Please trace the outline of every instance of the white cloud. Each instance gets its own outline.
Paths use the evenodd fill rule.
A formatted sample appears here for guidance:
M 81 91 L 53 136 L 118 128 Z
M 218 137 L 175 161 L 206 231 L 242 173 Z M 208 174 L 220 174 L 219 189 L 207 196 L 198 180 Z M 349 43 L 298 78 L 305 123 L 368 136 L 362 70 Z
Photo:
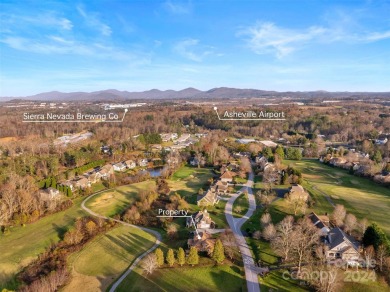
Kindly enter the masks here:
M 199 40 L 189 38 L 191 39 L 186 39 L 179 42 L 175 44 L 174 49 L 174 51 L 183 57 L 196 62 L 200 62 L 208 55 L 212 54 L 213 52 L 213 48 L 209 46 L 200 45 Z
M 301 48 L 306 45 L 313 43 L 325 43 L 344 42 L 353 44 L 358 43 L 365 43 L 374 42 L 390 38 L 390 31 L 377 32 L 357 31 L 356 32 L 349 28 L 336 25 L 330 27 L 316 26 L 312 26 L 302 29 L 293 29 L 280 27 L 270 22 L 256 23 L 255 25 L 247 27 L 239 31 L 237 35 L 245 38 L 246 44 L 251 50 L 257 54 L 275 54 L 277 58 L 282 58 Z
M 291 53 L 300 46 L 324 34 L 326 30 L 321 27 L 313 27 L 303 30 L 297 30 L 281 28 L 270 22 L 263 23 L 258 23 L 239 32 L 239 35 L 247 36 L 247 46 L 256 53 L 259 54 L 275 53 L 278 58 L 281 58 Z
M 171 13 L 176 14 L 189 14 L 191 11 L 191 3 L 189 2 L 185 3 L 181 3 L 175 2 L 175 3 L 170 0 L 168 0 L 163 4 L 166 10 L 167 10 Z
M 55 12 L 46 12 L 48 13 L 39 14 L 34 16 L 16 15 L 12 14 L 10 15 L 2 14 L 0 18 L 1 18 L 1 26 L 8 26 L 11 31 L 16 27 L 27 24 L 35 26 L 44 27 L 53 27 L 58 28 L 64 30 L 72 30 L 73 24 L 69 19 L 62 17 L 58 17 Z
M 89 27 L 98 29 L 102 35 L 106 36 L 110 36 L 112 33 L 111 27 L 101 21 L 96 13 L 87 13 L 80 5 L 76 7 L 80 15 L 84 18 L 85 22 Z

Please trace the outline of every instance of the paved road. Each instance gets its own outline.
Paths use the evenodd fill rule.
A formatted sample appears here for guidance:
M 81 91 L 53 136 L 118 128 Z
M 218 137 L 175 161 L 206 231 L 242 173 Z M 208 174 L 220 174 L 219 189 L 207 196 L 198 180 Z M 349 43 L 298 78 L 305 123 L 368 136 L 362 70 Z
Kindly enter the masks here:
M 246 242 L 245 238 L 241 232 L 241 228 L 245 221 L 247 221 L 252 215 L 256 208 L 256 204 L 255 197 L 252 190 L 254 174 L 250 173 L 248 181 L 245 186 L 241 189 L 242 192 L 246 190 L 248 191 L 249 204 L 249 208 L 247 213 L 243 217 L 239 218 L 234 218 L 232 210 L 234 202 L 240 194 L 234 193 L 228 201 L 225 208 L 225 215 L 228 223 L 230 227 L 233 232 L 240 251 L 243 259 L 248 291 L 251 292 L 260 292 L 260 288 L 258 280 L 258 276 L 256 272 L 255 273 L 256 267 L 250 249 Z
M 101 193 L 102 191 L 91 195 L 84 200 L 81 205 L 82 208 L 87 212 L 93 216 L 105 219 L 109 219 L 117 222 L 124 225 L 140 229 L 151 234 L 155 236 L 156 238 L 155 244 L 149 249 L 142 254 L 134 260 L 130 267 L 126 270 L 126 272 L 122 274 L 120 278 L 115 282 L 113 284 L 109 291 L 110 292 L 114 292 L 116 289 L 120 284 L 130 273 L 136 266 L 140 261 L 143 258 L 159 246 L 161 242 L 161 236 L 159 232 L 143 227 L 138 226 L 131 224 L 115 219 L 103 216 L 94 212 L 85 206 L 85 204 L 88 200 L 97 195 Z

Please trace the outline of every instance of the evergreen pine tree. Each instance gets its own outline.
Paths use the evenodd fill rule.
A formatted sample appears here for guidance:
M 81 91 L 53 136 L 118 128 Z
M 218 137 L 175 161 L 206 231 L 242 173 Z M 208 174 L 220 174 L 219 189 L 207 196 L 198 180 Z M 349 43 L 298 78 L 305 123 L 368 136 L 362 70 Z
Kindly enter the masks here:
M 167 253 L 166 260 L 166 261 L 168 264 L 168 265 L 172 267 L 174 265 L 175 261 L 174 251 L 171 249 L 169 249 Z
M 157 248 L 155 252 L 157 263 L 158 266 L 162 266 L 164 263 L 164 255 L 161 249 L 159 248 Z
M 51 187 L 56 189 L 57 187 L 57 183 L 55 178 L 52 178 L 51 181 Z
M 182 266 L 184 263 L 185 265 L 185 253 L 183 249 L 184 248 L 179 248 L 177 255 L 177 260 L 179 265 Z
M 215 244 L 212 256 L 212 259 L 217 263 L 222 263 L 225 258 L 224 252 L 224 248 L 222 243 L 220 239 L 218 239 Z
M 199 260 L 198 250 L 194 247 L 191 247 L 190 250 L 189 254 L 187 258 L 187 263 L 193 266 L 198 264 Z

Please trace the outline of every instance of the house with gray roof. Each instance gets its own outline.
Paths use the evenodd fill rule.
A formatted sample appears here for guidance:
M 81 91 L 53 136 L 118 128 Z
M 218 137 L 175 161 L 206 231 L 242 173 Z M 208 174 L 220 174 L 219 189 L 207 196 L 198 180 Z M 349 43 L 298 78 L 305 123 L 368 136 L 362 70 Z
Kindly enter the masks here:
M 360 247 L 359 242 L 354 239 L 353 237 L 348 235 L 342 231 L 339 227 L 335 227 L 329 231 L 326 237 L 325 242 L 329 248 L 326 254 L 327 259 L 330 260 L 341 259 L 347 262 L 357 262 L 361 259 L 360 252 Z

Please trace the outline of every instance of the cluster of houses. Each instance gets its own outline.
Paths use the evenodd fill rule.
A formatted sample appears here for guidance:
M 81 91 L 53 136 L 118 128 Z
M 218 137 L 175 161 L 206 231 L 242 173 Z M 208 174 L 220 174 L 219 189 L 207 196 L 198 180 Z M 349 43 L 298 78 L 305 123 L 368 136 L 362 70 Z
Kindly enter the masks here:
M 222 175 L 220 176 L 218 180 L 213 183 L 208 190 L 205 191 L 202 195 L 198 196 L 197 205 L 200 206 L 211 206 L 217 203 L 220 195 L 226 195 L 228 192 L 229 184 L 230 186 L 233 182 L 234 177 L 237 175 L 235 171 L 230 170 L 225 167 L 222 167 L 221 171 Z
M 176 133 L 161 133 L 160 136 L 163 142 L 167 142 L 172 141 L 173 145 L 163 148 L 167 151 L 177 151 L 182 150 L 199 141 L 199 139 L 206 136 L 208 134 L 195 134 L 195 137 L 191 136 L 191 134 L 183 134 L 179 137 L 180 136 Z M 162 147 L 161 145 L 158 146 Z
M 369 155 L 361 152 L 350 152 L 346 156 L 336 157 L 332 157 L 329 153 L 328 155 L 320 156 L 319 161 L 324 163 L 328 163 L 333 166 L 341 168 L 348 170 L 352 170 L 354 174 L 361 175 L 363 176 L 370 172 L 370 161 Z M 384 171 L 375 175 L 373 179 L 377 182 L 386 184 L 390 183 L 390 172 Z
M 84 189 L 91 187 L 91 185 L 96 183 L 102 180 L 106 180 L 110 178 L 110 177 L 115 171 L 119 172 L 123 172 L 136 167 L 136 166 L 145 167 L 148 165 L 148 161 L 145 157 L 136 161 L 132 160 L 128 160 L 112 164 L 107 164 L 99 168 L 96 168 L 77 177 L 71 180 L 68 180 L 61 183 L 63 185 L 70 187 L 71 190 Z

